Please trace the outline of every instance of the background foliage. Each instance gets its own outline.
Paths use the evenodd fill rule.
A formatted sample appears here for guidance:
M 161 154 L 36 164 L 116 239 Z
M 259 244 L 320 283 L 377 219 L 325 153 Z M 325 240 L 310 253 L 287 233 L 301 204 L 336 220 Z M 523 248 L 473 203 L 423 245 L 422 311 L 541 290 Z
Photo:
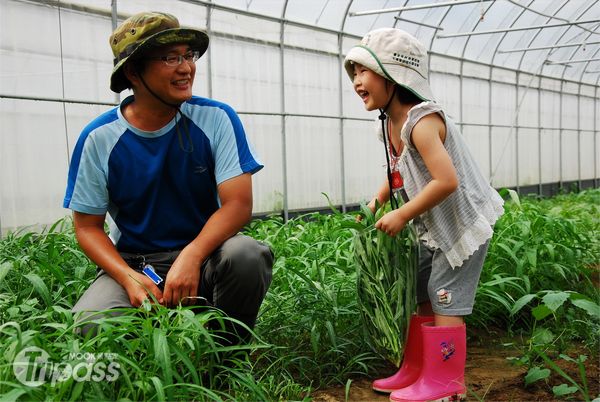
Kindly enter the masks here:
M 312 390 L 334 384 L 347 384 L 350 379 L 362 375 L 375 375 L 385 360 L 375 353 L 361 334 L 362 326 L 357 297 L 354 257 L 354 233 L 347 226 L 355 221 L 355 213 L 344 214 L 334 211 L 330 214 L 310 213 L 285 222 L 278 216 L 253 221 L 246 229 L 247 234 L 271 244 L 277 256 L 272 284 L 262 308 L 256 329 L 256 342 L 248 346 L 226 347 L 220 345 L 218 334 L 206 330 L 207 322 L 225 320 L 214 312 L 196 314 L 188 308 L 160 309 L 150 312 L 132 310 L 130 314 L 105 321 L 98 336 L 86 338 L 76 336 L 70 309 L 94 277 L 95 268 L 77 247 L 69 219 L 62 221 L 40 233 L 16 232 L 0 240 L 0 400 L 87 400 L 91 399 L 134 400 L 267 400 L 308 398 Z M 569 345 L 575 342 L 583 344 L 591 357 L 597 360 L 600 335 L 599 296 L 597 277 L 600 261 L 600 190 L 591 190 L 576 194 L 562 195 L 551 199 L 519 198 L 506 192 L 506 212 L 496 225 L 477 295 L 475 310 L 468 319 L 469 327 L 500 327 L 523 336 L 518 362 L 531 368 L 527 382 L 542 380 L 554 361 L 570 359 L 578 364 L 588 356 L 568 356 Z M 70 352 L 117 353 L 122 370 L 116 382 L 78 382 L 71 379 L 34 388 L 27 387 L 15 379 L 12 362 L 19 351 L 36 345 L 47 351 L 53 361 L 67 361 Z M 565 384 L 554 391 L 556 396 L 588 399 L 585 374 L 580 378 L 565 378 Z

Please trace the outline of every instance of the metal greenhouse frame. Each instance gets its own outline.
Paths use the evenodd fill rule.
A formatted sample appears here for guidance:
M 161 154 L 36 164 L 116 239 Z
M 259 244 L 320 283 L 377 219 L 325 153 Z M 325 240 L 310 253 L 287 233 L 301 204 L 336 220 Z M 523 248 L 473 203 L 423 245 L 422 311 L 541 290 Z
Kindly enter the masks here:
M 469 140 L 485 173 L 495 187 L 511 187 L 522 193 L 553 195 L 564 189 L 598 187 L 600 183 L 600 112 L 600 1 L 482 0 L 435 1 L 431 0 L 372 1 L 356 0 L 308 2 L 315 10 L 302 10 L 302 0 L 232 0 L 226 1 L 181 0 L 153 2 L 153 8 L 160 6 L 189 21 L 194 21 L 219 43 L 202 57 L 207 72 L 201 75 L 204 96 L 220 95 L 238 111 L 249 131 L 255 132 L 263 147 L 258 152 L 274 161 L 257 189 L 256 214 L 280 213 L 287 219 L 294 212 L 328 208 L 321 192 L 330 192 L 332 203 L 344 211 L 355 206 L 375 190 L 373 182 L 381 170 L 371 170 L 356 178 L 366 165 L 381 164 L 378 141 L 370 141 L 364 157 L 349 149 L 374 119 L 352 102 L 350 84 L 342 67 L 345 54 L 368 30 L 383 26 L 401 27 L 418 36 L 430 50 L 430 79 L 435 91 L 447 105 Z M 59 44 L 54 50 L 44 50 L 43 60 L 61 67 L 51 78 L 60 79 L 61 87 L 52 97 L 34 89 L 23 92 L 24 82 L 5 56 L 0 65 L 0 111 L 3 121 L 0 136 L 0 233 L 27 225 L 47 224 L 67 213 L 58 206 L 63 190 L 57 170 L 53 184 L 39 184 L 51 195 L 35 202 L 36 192 L 27 187 L 45 182 L 47 178 L 28 173 L 27 185 L 12 179 L 11 172 L 21 172 L 29 166 L 16 158 L 11 150 L 30 147 L 10 142 L 9 136 L 28 116 L 18 108 L 41 108 L 31 104 L 58 104 L 62 107 L 49 120 L 63 119 L 66 164 L 70 156 L 72 140 L 95 110 L 119 104 L 119 96 L 90 92 L 90 98 L 68 96 L 65 84 L 71 79 L 64 63 L 74 56 L 65 56 L 65 46 L 78 31 L 72 29 L 84 15 L 107 30 L 93 34 L 102 38 L 101 46 L 107 47 L 106 39 L 117 23 L 147 5 L 142 1 L 102 0 L 92 4 L 83 0 L 8 0 L 0 6 L 1 54 L 41 61 L 29 42 L 11 31 L 10 21 L 38 9 L 56 17 L 57 36 L 46 41 Z M 246 90 L 236 82 L 245 80 L 243 74 L 226 77 L 222 66 L 238 62 L 241 70 L 250 65 L 264 74 Z M 93 75 L 104 76 L 107 61 L 95 56 L 81 59 L 91 67 L 82 73 L 82 83 Z M 250 46 L 251 59 L 223 62 L 228 53 L 237 54 Z M 303 57 L 315 61 L 314 70 L 303 69 L 296 62 Z M 332 89 L 315 85 L 318 77 L 328 78 Z M 271 74 L 263 73 L 270 59 L 278 60 Z M 251 100 L 264 90 L 266 94 L 259 107 Z M 240 107 L 236 104 L 245 90 L 249 93 Z M 218 83 L 233 79 L 232 89 Z M 367 8 L 379 3 L 380 9 Z

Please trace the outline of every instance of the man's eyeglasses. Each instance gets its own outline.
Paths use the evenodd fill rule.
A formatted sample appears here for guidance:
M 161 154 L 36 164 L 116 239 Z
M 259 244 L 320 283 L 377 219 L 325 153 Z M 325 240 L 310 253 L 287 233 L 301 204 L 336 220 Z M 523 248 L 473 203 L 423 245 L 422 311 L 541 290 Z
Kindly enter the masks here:
M 200 52 L 196 50 L 192 51 L 189 51 L 182 55 L 171 55 L 165 56 L 149 57 L 149 59 L 160 60 L 164 62 L 164 64 L 170 67 L 175 67 L 180 65 L 184 60 L 189 63 L 194 63 L 198 60 L 200 56 Z

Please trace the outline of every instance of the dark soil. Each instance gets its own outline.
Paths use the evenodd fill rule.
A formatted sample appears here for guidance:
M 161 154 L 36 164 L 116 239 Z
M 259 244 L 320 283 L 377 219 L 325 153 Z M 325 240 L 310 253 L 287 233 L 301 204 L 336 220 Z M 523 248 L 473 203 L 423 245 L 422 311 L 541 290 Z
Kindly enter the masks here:
M 583 401 L 584 397 L 579 393 L 560 398 L 553 396 L 552 387 L 565 383 L 570 386 L 569 382 L 553 371 L 551 375 L 546 381 L 542 380 L 534 383 L 526 387 L 524 380 L 528 368 L 517 364 L 510 358 L 520 358 L 523 354 L 515 345 L 522 344 L 520 339 L 508 339 L 498 332 L 494 332 L 485 334 L 476 334 L 468 340 L 468 352 L 465 376 L 469 401 L 512 401 L 517 402 L 540 401 L 558 401 L 562 400 Z M 594 355 L 580 347 L 575 345 L 572 350 L 565 353 L 574 358 L 581 354 L 589 356 L 585 363 L 589 394 L 592 400 L 600 395 L 600 374 L 598 350 Z M 357 378 L 352 381 L 348 401 L 388 401 L 387 395 L 377 393 L 371 390 L 371 378 Z M 313 401 L 328 402 L 345 400 L 345 387 L 335 387 L 330 389 L 320 390 L 313 393 Z M 554 362 L 558 364 L 566 373 L 578 383 L 582 383 L 577 365 L 558 358 L 553 358 Z M 381 371 L 381 378 L 393 374 L 395 369 L 389 366 L 389 370 Z

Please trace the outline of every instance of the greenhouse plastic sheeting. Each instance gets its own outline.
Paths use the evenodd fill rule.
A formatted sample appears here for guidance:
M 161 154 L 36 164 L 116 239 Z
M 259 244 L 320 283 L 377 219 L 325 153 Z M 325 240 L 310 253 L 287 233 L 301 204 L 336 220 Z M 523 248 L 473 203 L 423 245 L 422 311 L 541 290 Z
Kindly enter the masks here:
M 469 146 L 481 168 L 494 187 L 512 187 L 524 192 L 551 193 L 563 188 L 598 187 L 600 175 L 599 107 L 600 63 L 600 1 L 567 0 L 385 0 L 239 0 L 233 1 L 153 0 L 150 8 L 173 13 L 185 25 L 207 30 L 212 40 L 208 52 L 199 60 L 194 94 L 227 102 L 239 112 L 249 137 L 267 167 L 254 177 L 254 213 L 264 214 L 327 208 L 327 198 L 344 209 L 369 199 L 385 178 L 383 146 L 376 136 L 377 113 L 366 113 L 341 65 L 345 54 L 367 31 L 381 27 L 399 27 L 418 37 L 430 51 L 430 81 L 437 99 L 460 125 Z M 132 14 L 147 10 L 149 2 L 140 0 L 2 0 L 0 10 L 0 233 L 19 227 L 49 224 L 70 213 L 61 207 L 71 152 L 80 131 L 92 118 L 118 103 L 127 93 L 116 95 L 107 88 L 113 60 L 107 40 L 114 26 Z

